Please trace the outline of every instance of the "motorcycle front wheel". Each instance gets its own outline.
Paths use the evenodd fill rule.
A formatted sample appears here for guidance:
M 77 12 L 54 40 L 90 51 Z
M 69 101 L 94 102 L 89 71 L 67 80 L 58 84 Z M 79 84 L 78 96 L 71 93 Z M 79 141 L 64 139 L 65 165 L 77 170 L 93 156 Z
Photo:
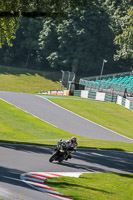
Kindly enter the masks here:
M 52 161 L 56 160 L 57 156 L 58 156 L 58 152 L 56 152 L 50 157 L 49 162 L 54 162 Z

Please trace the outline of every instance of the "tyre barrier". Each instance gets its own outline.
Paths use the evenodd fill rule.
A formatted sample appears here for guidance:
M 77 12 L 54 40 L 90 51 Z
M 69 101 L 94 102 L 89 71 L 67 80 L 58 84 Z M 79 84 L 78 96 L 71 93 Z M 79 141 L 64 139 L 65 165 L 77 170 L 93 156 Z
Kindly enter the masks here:
M 83 98 L 87 98 L 94 99 L 100 101 L 109 102 L 113 102 L 122 106 L 123 106 L 128 109 L 133 110 L 133 101 L 125 98 L 121 96 L 112 94 L 109 94 L 101 92 L 96 92 L 85 90 L 74 90 L 74 96 L 77 96 Z

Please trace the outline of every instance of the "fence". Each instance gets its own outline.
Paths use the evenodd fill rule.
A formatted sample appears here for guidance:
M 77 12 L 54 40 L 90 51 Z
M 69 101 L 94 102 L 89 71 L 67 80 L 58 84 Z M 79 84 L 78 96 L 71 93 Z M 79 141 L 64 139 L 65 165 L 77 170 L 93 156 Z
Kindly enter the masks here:
M 118 73 L 114 74 L 104 75 L 100 77 L 98 76 L 88 77 L 80 79 L 79 83 L 82 85 L 84 85 L 86 90 L 99 91 L 109 93 L 113 93 L 119 95 L 124 95 L 125 90 L 125 88 L 128 96 L 133 96 L 133 81 L 132 83 L 131 79 L 133 79 L 133 72 L 125 72 L 123 73 Z M 124 81 L 121 83 L 120 84 L 117 80 L 118 76 L 120 80 L 121 79 L 123 78 L 123 80 L 125 79 L 125 84 Z M 125 77 L 127 77 L 126 76 L 131 78 L 128 78 L 128 84 L 127 83 Z M 129 82 L 130 79 L 131 82 Z
M 131 72 L 125 72 L 110 74 L 105 75 L 99 76 L 101 75 L 97 76 L 85 77 L 80 79 L 81 82 L 81 80 L 96 81 L 100 79 L 104 79 L 111 78 L 111 79 L 116 77 L 117 78 L 121 76 L 123 77 L 124 76 L 129 76 L 133 75 L 133 71 L 129 71 Z
M 85 85 L 85 89 L 88 90 L 100 91 L 109 93 L 113 93 L 118 94 L 123 96 L 125 91 L 125 88 L 128 95 L 129 96 L 133 96 L 133 86 L 129 85 L 127 85 L 116 83 L 111 82 L 107 81 L 94 82 L 92 81 L 81 80 L 80 83 L 80 84 Z

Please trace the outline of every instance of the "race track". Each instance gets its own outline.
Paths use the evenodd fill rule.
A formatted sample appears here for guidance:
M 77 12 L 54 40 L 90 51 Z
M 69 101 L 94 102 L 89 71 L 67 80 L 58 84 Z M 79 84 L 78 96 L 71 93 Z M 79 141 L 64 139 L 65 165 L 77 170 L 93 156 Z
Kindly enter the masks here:
M 52 152 L 52 147 L 26 145 L 4 144 L 0 144 L 0 156 L 1 160 L 0 169 L 0 198 L 7 200 L 19 200 L 17 199 L 26 200 L 56 200 L 57 198 L 48 195 L 48 194 L 40 192 L 32 188 L 20 180 L 20 175 L 27 172 L 89 172 L 107 172 L 128 173 L 133 173 L 133 153 L 128 152 L 116 151 L 99 150 L 89 149 L 78 149 L 76 153 L 72 159 L 67 162 L 63 162 L 62 164 L 54 163 L 49 163 L 49 158 Z
M 76 153 L 72 159 L 67 162 L 63 162 L 62 164 L 54 163 L 49 163 L 49 158 L 52 153 L 52 147 L 47 146 L 7 144 L 1 143 L 0 146 L 0 198 L 7 200 L 56 200 L 57 198 L 50 196 L 31 187 L 24 183 L 20 179 L 20 175 L 27 172 L 94 172 L 105 172 L 128 173 L 133 173 L 133 152 L 115 151 L 100 150 L 90 149 L 78 149 Z M 133 142 L 132 140 L 124 137 L 112 131 L 93 123 L 62 108 L 54 104 L 47 100 L 34 95 L 24 94 L 5 92 L 0 92 L 0 98 L 22 109 L 51 124 L 73 133 L 83 136 L 93 138 L 129 142 Z M 66 122 L 70 126 L 66 126 Z M 81 126 L 84 125 L 84 128 Z

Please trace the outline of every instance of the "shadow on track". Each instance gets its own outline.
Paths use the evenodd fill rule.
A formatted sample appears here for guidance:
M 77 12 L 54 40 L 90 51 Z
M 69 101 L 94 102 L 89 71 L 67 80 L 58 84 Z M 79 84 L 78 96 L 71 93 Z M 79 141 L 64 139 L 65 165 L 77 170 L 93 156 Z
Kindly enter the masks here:
M 104 150 L 78 148 L 77 152 L 74 154 L 72 159 L 67 162 L 64 162 L 59 165 L 70 167 L 68 168 L 75 169 L 82 169 L 89 172 L 118 172 L 118 174 L 121 170 L 123 173 L 133 173 L 133 153 L 129 152 L 120 151 Z M 53 151 L 53 147 L 51 146 L 28 145 L 16 144 L 17 145 L 11 144 L 1 144 L 3 147 L 20 151 L 28 152 L 47 155 L 51 156 Z M 46 162 L 50 162 L 47 159 Z
M 19 144 L 3 143 L 1 144 L 0 145 L 0 146 L 6 148 L 15 150 L 20 151 L 26 152 L 30 152 L 42 154 L 51 154 L 53 149 L 53 148 L 52 146 L 36 145 L 31 145 Z
M 20 180 L 20 174 L 24 173 L 25 172 L 15 169 L 13 169 L 4 167 L 0 167 L 0 183 L 3 182 L 1 183 L 6 183 L 17 186 L 26 187 L 27 189 L 27 185 Z M 30 189 L 32 188 L 30 187 L 29 187 Z
M 77 151 L 77 152 L 74 156 L 74 158 L 78 159 L 79 161 L 81 160 L 88 164 L 89 163 L 94 164 L 96 166 L 97 164 L 102 166 L 102 171 L 104 167 L 107 167 L 111 169 L 108 171 L 112 171 L 112 169 L 114 169 L 121 170 L 126 172 L 133 173 L 133 153 L 129 152 L 120 151 L 104 150 L 89 149 L 87 150 L 81 149 Z
M 80 169 L 80 170 L 82 169 L 91 172 L 118 172 L 118 174 L 121 170 L 124 173 L 133 173 L 133 153 L 120 151 L 113 151 L 89 149 L 88 150 L 82 149 L 78 149 L 78 150 L 74 155 L 71 161 L 69 159 L 68 162 L 64 162 L 60 164 L 71 168 Z M 76 164 L 75 162 L 76 159 Z

